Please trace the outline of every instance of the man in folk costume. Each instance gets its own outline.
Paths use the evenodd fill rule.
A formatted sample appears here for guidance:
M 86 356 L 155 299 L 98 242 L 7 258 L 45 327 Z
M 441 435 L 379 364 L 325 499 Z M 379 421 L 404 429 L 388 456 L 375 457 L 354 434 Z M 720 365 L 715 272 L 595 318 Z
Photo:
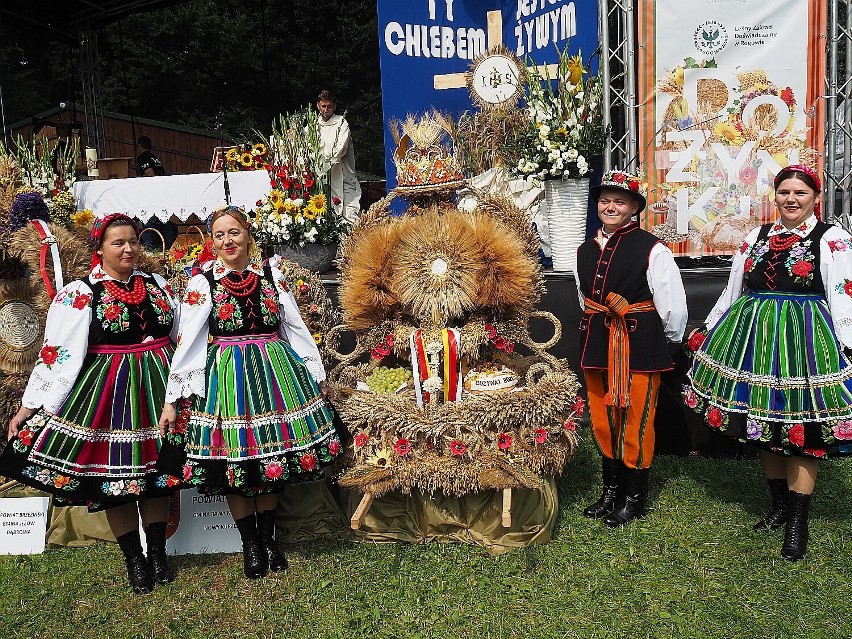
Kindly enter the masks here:
M 583 316 L 581 323 L 581 366 L 584 372 L 593 431 L 602 455 L 603 489 L 601 497 L 582 512 L 589 518 L 601 518 L 608 527 L 624 525 L 645 514 L 648 486 L 648 475 L 654 451 L 654 421 L 661 371 L 672 370 L 671 345 L 681 342 L 688 317 L 685 293 L 678 268 L 669 248 L 653 235 L 641 229 L 633 218 L 646 207 L 646 200 L 641 179 L 624 171 L 612 170 L 604 174 L 601 184 L 592 188 L 603 228 L 579 247 L 577 255 L 576 280 Z

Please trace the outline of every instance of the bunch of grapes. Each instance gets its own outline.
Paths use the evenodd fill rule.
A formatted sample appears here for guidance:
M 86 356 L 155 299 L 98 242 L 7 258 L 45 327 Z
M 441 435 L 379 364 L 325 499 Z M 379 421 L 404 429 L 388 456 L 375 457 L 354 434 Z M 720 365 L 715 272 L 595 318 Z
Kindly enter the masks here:
M 388 394 L 394 393 L 402 384 L 407 382 L 411 377 L 411 371 L 401 367 L 395 368 L 391 368 L 384 366 L 378 366 L 373 371 L 365 380 L 369 388 L 374 392 Z

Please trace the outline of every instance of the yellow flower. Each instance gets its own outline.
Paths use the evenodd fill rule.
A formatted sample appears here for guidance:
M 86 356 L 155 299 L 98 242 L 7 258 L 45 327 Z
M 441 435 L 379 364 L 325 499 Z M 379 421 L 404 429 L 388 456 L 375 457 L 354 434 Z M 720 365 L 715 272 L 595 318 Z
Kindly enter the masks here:
M 567 66 L 568 74 L 568 80 L 575 86 L 581 83 L 583 75 L 587 73 L 587 72 L 583 65 L 581 54 L 578 54 L 569 58 Z
M 278 208 L 282 201 L 282 192 L 276 189 L 272 189 L 268 197 L 269 202 L 275 207 Z
M 744 141 L 740 132 L 731 124 L 727 122 L 718 122 L 714 127 L 713 131 L 715 135 L 730 145 L 741 145 Z
M 255 155 L 265 155 L 267 152 L 267 147 L 262 143 L 257 143 L 254 147 L 253 151 Z
M 313 333 L 313 338 L 316 344 L 321 344 L 323 338 L 322 334 L 318 333 Z
M 232 147 L 233 148 L 228 149 L 225 156 L 228 161 L 235 162 L 238 158 L 238 154 L 237 149 Z
M 75 225 L 84 226 L 89 226 L 93 223 L 94 217 L 93 213 L 91 209 L 84 209 L 70 215 L 70 218 Z
M 253 166 L 254 162 L 253 155 L 249 152 L 244 152 L 240 157 L 240 162 L 244 167 L 249 167 Z
M 261 160 L 257 160 L 254 162 L 254 166 L 255 170 L 259 170 L 264 168 L 264 164 Z
M 673 79 L 678 86 L 683 86 L 684 82 L 684 68 L 681 66 L 677 66 L 671 73 Z
M 308 220 L 315 220 L 319 215 L 319 213 L 310 207 L 310 204 L 303 209 L 302 213 L 304 217 Z

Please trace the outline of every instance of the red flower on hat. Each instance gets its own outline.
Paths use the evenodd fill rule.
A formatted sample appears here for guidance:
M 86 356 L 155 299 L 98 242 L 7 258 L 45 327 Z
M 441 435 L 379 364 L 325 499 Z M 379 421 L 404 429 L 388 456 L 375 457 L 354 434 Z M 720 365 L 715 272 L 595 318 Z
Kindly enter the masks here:
M 613 174 L 612 179 L 615 182 L 620 183 L 618 184 L 624 183 L 625 179 L 625 175 L 619 172 Z
M 638 192 L 640 187 L 640 183 L 638 181 L 634 180 L 630 180 L 628 183 L 628 188 L 633 191 L 637 191 Z

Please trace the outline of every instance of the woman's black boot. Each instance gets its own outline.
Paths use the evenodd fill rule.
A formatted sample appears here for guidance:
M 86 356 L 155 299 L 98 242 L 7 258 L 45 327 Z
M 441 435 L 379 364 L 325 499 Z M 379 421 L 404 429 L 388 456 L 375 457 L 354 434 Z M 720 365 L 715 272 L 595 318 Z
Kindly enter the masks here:
M 261 546 L 265 554 L 268 566 L 271 572 L 280 572 L 286 570 L 288 565 L 285 555 L 279 551 L 274 537 L 275 529 L 275 509 L 270 510 L 257 513 L 258 532 Z
M 156 522 L 151 524 L 145 529 L 148 551 L 148 565 L 150 573 L 154 582 L 163 585 L 175 581 L 175 573 L 170 564 L 166 552 L 166 540 L 167 522 Z
M 782 557 L 792 561 L 796 561 L 804 557 L 807 549 L 808 535 L 808 514 L 811 495 L 806 495 L 790 490 L 788 494 L 788 517 L 786 525 L 784 541 L 781 552 Z
M 754 526 L 754 530 L 778 530 L 787 522 L 788 510 L 788 487 L 786 478 L 781 479 L 767 479 L 772 502 L 771 509 L 764 518 L 757 522 Z
M 646 513 L 649 469 L 638 469 L 625 467 L 623 471 L 624 502 L 622 506 L 604 517 L 602 522 L 608 527 L 616 527 L 628 524 L 635 519 L 644 517 Z
M 618 492 L 620 483 L 622 478 L 622 472 L 624 467 L 620 460 L 616 460 L 602 457 L 602 466 L 603 488 L 600 498 L 596 501 L 588 506 L 583 511 L 583 515 L 590 518 L 600 518 L 614 511 L 617 507 Z
M 252 579 L 257 579 L 265 576 L 267 569 L 266 555 L 261 546 L 258 538 L 257 519 L 256 515 L 253 513 L 235 521 L 237 527 L 241 537 L 243 554 L 244 573 L 247 578 Z
M 145 556 L 142 550 L 140 535 L 138 530 L 134 530 L 115 538 L 125 557 L 125 563 L 127 568 L 129 584 L 135 594 L 141 594 L 150 593 L 154 586 Z

